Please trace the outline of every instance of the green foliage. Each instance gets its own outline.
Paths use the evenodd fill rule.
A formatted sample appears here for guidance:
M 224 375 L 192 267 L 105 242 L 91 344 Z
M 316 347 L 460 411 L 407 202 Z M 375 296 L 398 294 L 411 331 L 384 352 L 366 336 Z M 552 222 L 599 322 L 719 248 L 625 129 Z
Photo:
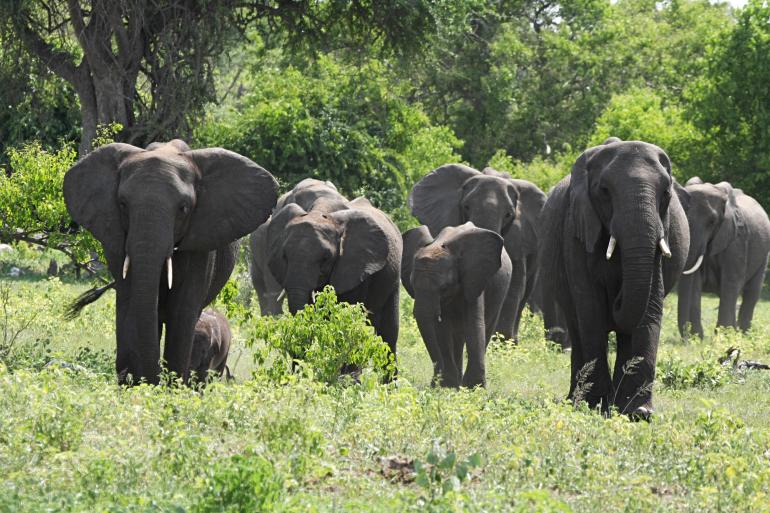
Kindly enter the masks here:
M 609 137 L 614 136 L 624 140 L 638 140 L 655 144 L 665 150 L 672 161 L 674 175 L 683 183 L 691 176 L 699 174 L 703 168 L 702 158 L 703 136 L 685 117 L 684 109 L 675 104 L 664 104 L 663 100 L 654 90 L 647 88 L 632 88 L 625 93 L 614 95 L 600 116 L 596 119 L 596 125 L 590 140 L 591 146 L 600 144 Z
M 657 378 L 663 386 L 673 389 L 682 389 L 696 387 L 711 389 L 723 386 L 730 381 L 732 374 L 729 367 L 721 365 L 715 357 L 702 359 L 692 363 L 687 363 L 676 357 L 670 357 L 658 362 Z
M 416 474 L 415 482 L 426 491 L 430 511 L 450 495 L 460 494 L 463 482 L 469 480 L 471 471 L 481 466 L 481 457 L 475 453 L 464 459 L 460 460 L 455 451 L 449 450 L 438 440 L 434 440 L 432 449 L 428 453 L 424 461 L 418 459 L 413 463 Z
M 74 149 L 66 145 L 54 152 L 45 151 L 38 142 L 32 142 L 19 149 L 9 148 L 10 171 L 0 174 L 0 240 L 7 242 L 22 240 L 61 251 L 77 263 L 91 261 L 91 252 L 101 252 L 101 246 L 86 230 L 75 230 L 63 199 L 62 186 L 65 172 L 75 163 L 77 155 Z
M 688 93 L 691 103 L 688 113 L 699 127 L 708 135 L 709 146 L 705 149 L 711 158 L 710 165 L 702 170 L 701 177 L 712 182 L 728 180 L 766 205 L 770 203 L 770 139 L 770 94 L 766 85 L 770 79 L 770 26 L 767 21 L 770 16 L 770 5 L 760 0 L 751 0 L 738 16 L 738 22 L 733 28 L 712 41 L 707 70 L 699 80 L 694 81 Z
M 546 193 L 564 177 L 570 173 L 572 164 L 577 156 L 570 154 L 560 154 L 551 159 L 538 156 L 528 163 L 517 160 L 506 154 L 504 150 L 498 150 L 492 157 L 487 165 L 495 169 L 509 173 L 512 177 L 527 180 L 533 183 Z
M 262 456 L 252 453 L 247 453 L 242 455 L 235 455 L 225 460 L 217 462 L 210 471 L 202 497 L 192 510 L 196 513 L 269 513 L 274 511 L 284 492 L 283 479 L 271 463 Z
M 365 371 L 370 371 L 384 378 L 391 375 L 394 369 L 394 358 L 388 347 L 375 332 L 368 320 L 363 304 L 352 305 L 338 302 L 332 286 L 326 286 L 323 291 L 315 295 L 315 301 L 294 315 L 286 315 L 278 317 L 261 317 L 256 319 L 248 343 L 251 347 L 256 347 L 260 339 L 267 344 L 262 351 L 255 352 L 255 362 L 261 366 L 270 365 L 263 370 L 275 379 L 282 379 L 294 369 L 295 363 L 300 363 L 303 370 L 320 381 L 331 384 L 337 383 L 344 367 L 349 366 Z M 269 362 L 271 354 L 275 359 Z
M 434 168 L 459 158 L 454 152 L 460 143 L 448 128 L 433 125 L 418 105 L 409 104 L 399 89 L 393 85 L 392 74 L 385 63 L 372 59 L 355 65 L 342 63 L 330 57 L 320 57 L 315 63 L 302 70 L 260 60 L 259 80 L 239 104 L 202 123 L 195 134 L 199 146 L 223 146 L 248 156 L 268 169 L 284 184 L 292 184 L 308 176 L 331 180 L 346 195 L 366 194 L 377 206 L 393 209 L 403 205 L 412 183 Z

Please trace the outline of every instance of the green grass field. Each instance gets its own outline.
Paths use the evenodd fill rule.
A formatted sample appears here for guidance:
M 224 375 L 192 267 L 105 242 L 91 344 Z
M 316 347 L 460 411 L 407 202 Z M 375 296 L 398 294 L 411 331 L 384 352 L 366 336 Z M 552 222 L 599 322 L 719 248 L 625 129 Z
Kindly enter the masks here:
M 0 512 L 78 511 L 117 512 L 388 511 L 770 511 L 770 371 L 737 372 L 716 362 L 730 345 L 741 348 L 741 358 L 770 362 L 770 303 L 760 302 L 751 334 L 721 333 L 704 341 L 680 342 L 675 329 L 675 296 L 667 299 L 656 386 L 656 416 L 652 423 L 632 423 L 622 416 L 608 418 L 563 402 L 568 386 L 569 356 L 551 348 L 542 338 L 539 317 L 526 318 L 520 346 L 496 343 L 488 353 L 488 389 L 452 391 L 429 388 L 430 364 L 405 299 L 399 354 L 401 374 L 397 384 L 385 386 L 365 378 L 359 385 L 329 386 L 302 378 L 275 385 L 257 372 L 244 340 L 245 329 L 236 325 L 230 360 L 237 381 L 213 384 L 202 392 L 182 387 L 117 387 L 113 371 L 114 335 L 113 320 L 114 294 L 110 292 L 72 323 L 62 320 L 63 304 L 87 288 L 88 284 L 43 277 L 44 261 L 24 252 L 1 257 L 0 269 L 0 343 L 5 347 L 22 328 L 0 366 Z M 705 326 L 714 327 L 716 299 L 710 296 L 704 303 Z M 27 272 L 16 278 L 6 277 L 12 264 Z M 242 271 L 236 278 L 243 294 L 248 280 Z

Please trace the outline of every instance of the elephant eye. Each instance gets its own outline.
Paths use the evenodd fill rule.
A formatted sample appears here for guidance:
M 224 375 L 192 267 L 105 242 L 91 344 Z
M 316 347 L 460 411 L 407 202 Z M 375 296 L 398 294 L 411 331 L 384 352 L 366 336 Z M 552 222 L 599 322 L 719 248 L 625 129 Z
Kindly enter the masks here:
M 512 217 L 512 212 L 506 212 L 505 217 L 508 218 Z

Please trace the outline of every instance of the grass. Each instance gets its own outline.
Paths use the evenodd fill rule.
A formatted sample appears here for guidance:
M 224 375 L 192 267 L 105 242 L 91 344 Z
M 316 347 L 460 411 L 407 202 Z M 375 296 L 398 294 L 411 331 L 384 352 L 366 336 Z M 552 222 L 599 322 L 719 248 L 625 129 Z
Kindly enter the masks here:
M 7 317 L 0 312 L 0 344 L 6 323 L 11 333 L 31 317 L 30 327 L 20 332 L 0 374 L 0 512 L 77 511 L 141 512 L 362 511 L 770 511 L 770 371 L 749 371 L 742 375 L 715 362 L 729 346 L 741 347 L 742 357 L 770 362 L 770 304 L 762 300 L 755 315 L 755 329 L 748 335 L 725 332 L 700 341 L 681 342 L 675 331 L 675 297 L 667 298 L 655 400 L 658 414 L 651 424 L 630 422 L 624 417 L 605 418 L 562 401 L 568 385 L 569 358 L 542 340 L 540 319 L 530 315 L 523 324 L 521 345 L 493 344 L 488 355 L 488 389 L 454 391 L 430 389 L 431 366 L 404 298 L 402 333 L 399 344 L 400 380 L 388 386 L 364 379 L 358 386 L 331 386 L 298 377 L 277 385 L 258 372 L 244 340 L 247 327 L 235 325 L 230 363 L 238 379 L 232 383 L 217 382 L 202 391 L 179 387 L 116 387 L 113 371 L 114 340 L 112 291 L 69 324 L 60 318 L 64 302 L 86 289 L 86 284 L 42 277 L 47 264 L 38 257 L 5 254 L 0 262 L 1 271 L 12 258 L 27 274 L 0 280 L 0 290 L 8 290 Z M 714 326 L 717 300 L 709 296 L 704 303 L 704 326 Z M 235 277 L 242 297 L 248 297 L 244 274 Z

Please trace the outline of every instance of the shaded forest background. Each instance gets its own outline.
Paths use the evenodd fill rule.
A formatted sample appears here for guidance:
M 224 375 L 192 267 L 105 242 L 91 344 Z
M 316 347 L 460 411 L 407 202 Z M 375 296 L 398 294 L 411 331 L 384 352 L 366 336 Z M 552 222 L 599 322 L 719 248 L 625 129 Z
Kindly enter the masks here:
M 332 179 L 347 195 L 364 194 L 392 213 L 402 228 L 412 223 L 404 204 L 412 182 L 440 164 L 459 160 L 478 168 L 491 165 L 547 189 L 567 173 L 577 153 L 611 135 L 656 143 L 669 153 L 680 181 L 696 175 L 710 181 L 728 180 L 770 206 L 770 7 L 766 1 L 753 0 L 737 11 L 725 3 L 696 0 L 643 1 L 453 0 L 316 1 L 154 0 L 8 0 L 0 8 L 0 157 L 7 174 L 0 188 L 0 201 L 40 186 L 12 182 L 15 173 L 37 176 L 41 166 L 59 170 L 47 178 L 52 186 L 63 169 L 105 137 L 138 145 L 181 136 L 196 146 L 222 146 L 252 158 L 288 186 L 306 176 Z M 67 232 L 66 212 L 56 202 L 54 186 L 47 196 L 29 198 L 27 209 L 2 207 L 2 239 Z M 48 201 L 52 204 L 47 215 L 39 205 Z

